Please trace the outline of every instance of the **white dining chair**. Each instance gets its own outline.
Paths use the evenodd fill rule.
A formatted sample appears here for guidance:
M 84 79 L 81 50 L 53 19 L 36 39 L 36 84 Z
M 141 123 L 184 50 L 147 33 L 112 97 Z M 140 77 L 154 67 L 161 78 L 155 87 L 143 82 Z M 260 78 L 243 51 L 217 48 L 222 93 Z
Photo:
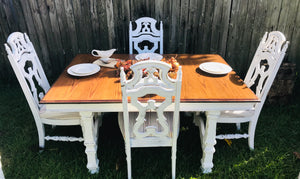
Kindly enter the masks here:
M 119 126 L 125 141 L 125 151 L 127 156 L 128 178 L 131 178 L 131 147 L 172 147 L 172 178 L 175 178 L 177 141 L 179 129 L 179 111 L 182 77 L 181 66 L 178 71 L 176 79 L 172 79 L 168 76 L 168 72 L 171 66 L 165 62 L 149 60 L 150 61 L 142 61 L 131 66 L 134 75 L 132 79 L 126 81 L 126 75 L 123 68 L 121 68 L 121 87 L 122 91 L 123 113 L 119 113 L 118 116 Z M 155 101 L 151 96 L 159 97 L 160 101 Z M 136 112 L 129 112 L 131 106 Z M 170 108 L 168 112 L 166 108 Z
M 50 86 L 40 62 L 36 52 L 32 43 L 26 33 L 15 32 L 10 34 L 7 40 L 7 43 L 4 44 L 8 54 L 8 58 L 20 84 L 30 108 L 34 118 L 38 133 L 39 141 L 39 146 L 42 150 L 45 145 L 45 140 L 64 141 L 71 141 L 69 142 L 78 141 L 83 142 L 85 140 L 81 137 L 57 136 L 45 136 L 45 124 L 53 126 L 66 126 L 81 125 L 81 115 L 77 112 L 48 112 L 44 105 L 39 103 L 47 91 L 49 90 Z M 99 123 L 96 119 L 94 123 L 96 129 Z
M 138 54 L 143 53 L 156 53 L 154 52 L 158 51 L 158 53 L 163 54 L 163 24 L 161 20 L 160 23 L 160 29 L 156 29 L 156 20 L 152 18 L 148 17 L 144 17 L 137 19 L 135 22 L 136 26 L 135 30 L 133 30 L 133 26 L 131 21 L 130 20 L 129 29 L 129 54 L 133 54 L 133 50 L 137 50 Z
M 248 138 L 248 144 L 250 149 L 253 150 L 254 148 L 254 141 L 256 126 L 259 116 L 265 101 L 268 93 L 271 87 L 276 75 L 285 55 L 289 43 L 281 32 L 277 31 L 274 31 L 269 33 L 265 33 L 257 49 L 251 64 L 244 80 L 244 83 L 251 89 L 253 89 L 256 95 L 261 101 L 254 106 L 253 106 L 252 110 L 242 111 L 221 111 L 220 116 L 216 119 L 216 123 L 236 123 L 238 130 L 240 130 L 240 124 L 248 122 L 248 133 L 242 134 L 239 133 L 235 134 L 221 134 L 216 136 L 216 139 L 231 139 Z M 195 115 L 194 123 L 199 126 L 202 145 L 206 145 L 203 142 L 205 126 L 203 118 L 201 118 L 201 115 Z M 209 115 L 207 111 L 205 115 Z

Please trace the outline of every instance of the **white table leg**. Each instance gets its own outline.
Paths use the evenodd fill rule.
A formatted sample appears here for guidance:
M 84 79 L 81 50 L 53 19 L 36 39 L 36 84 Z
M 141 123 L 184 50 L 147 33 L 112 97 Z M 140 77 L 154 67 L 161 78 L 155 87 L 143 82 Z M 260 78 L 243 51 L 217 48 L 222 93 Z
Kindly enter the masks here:
M 97 158 L 97 136 L 95 136 L 94 128 L 93 113 L 91 112 L 80 112 L 81 118 L 81 125 L 83 133 L 84 140 L 84 144 L 86 147 L 85 153 L 87 154 L 87 167 L 92 174 L 97 173 L 98 173 L 99 169 L 99 161 Z
M 218 119 L 220 115 L 220 111 L 207 111 L 206 114 L 207 117 L 206 122 L 205 133 L 203 138 L 202 145 L 203 155 L 201 161 L 202 169 L 203 173 L 209 173 L 212 171 L 213 165 L 213 155 L 215 151 L 214 145 L 216 144 L 216 138 L 215 140 L 216 134 L 216 129 L 217 119 Z

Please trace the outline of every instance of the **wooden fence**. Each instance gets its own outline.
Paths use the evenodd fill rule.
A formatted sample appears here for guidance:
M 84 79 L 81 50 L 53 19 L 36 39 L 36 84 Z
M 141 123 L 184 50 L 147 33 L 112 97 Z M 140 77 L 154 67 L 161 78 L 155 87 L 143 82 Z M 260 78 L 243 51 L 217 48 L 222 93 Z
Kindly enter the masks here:
M 278 30 L 284 33 L 290 42 L 287 58 L 285 60 L 300 64 L 300 0 L 0 0 L 0 80 L 9 81 L 15 78 L 6 56 L 5 50 L 3 45 L 10 33 L 17 31 L 26 32 L 33 43 L 48 77 L 55 79 L 77 53 L 90 53 L 92 49 L 102 49 L 117 48 L 117 53 L 128 53 L 128 30 L 129 20 L 133 21 L 142 16 L 149 16 L 163 22 L 164 30 L 164 53 L 217 53 L 223 56 L 234 69 L 243 76 L 249 65 L 260 40 L 266 31 Z

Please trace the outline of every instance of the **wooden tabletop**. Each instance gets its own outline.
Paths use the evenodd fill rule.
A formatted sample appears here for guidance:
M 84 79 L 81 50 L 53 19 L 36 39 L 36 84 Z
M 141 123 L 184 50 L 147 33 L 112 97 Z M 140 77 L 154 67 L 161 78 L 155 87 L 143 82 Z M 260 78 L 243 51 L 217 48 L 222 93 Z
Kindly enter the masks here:
M 199 69 L 199 64 L 206 62 L 218 62 L 227 64 L 221 56 L 214 54 L 179 54 L 176 58 L 179 63 L 182 67 L 183 75 L 182 81 L 181 102 L 248 102 L 259 101 L 255 94 L 245 85 L 238 75 L 233 71 L 225 75 L 212 75 L 204 72 Z M 122 103 L 120 80 L 118 76 L 116 76 L 116 69 L 101 67 L 101 71 L 91 76 L 83 77 L 75 77 L 68 74 L 67 70 L 70 66 L 81 63 L 91 63 L 98 58 L 87 54 L 80 54 L 75 57 L 69 66 L 65 69 L 57 80 L 39 103 L 105 103 Z M 122 54 L 115 54 L 111 57 L 122 59 L 134 59 L 134 55 Z M 175 54 L 167 54 L 163 56 L 175 57 Z

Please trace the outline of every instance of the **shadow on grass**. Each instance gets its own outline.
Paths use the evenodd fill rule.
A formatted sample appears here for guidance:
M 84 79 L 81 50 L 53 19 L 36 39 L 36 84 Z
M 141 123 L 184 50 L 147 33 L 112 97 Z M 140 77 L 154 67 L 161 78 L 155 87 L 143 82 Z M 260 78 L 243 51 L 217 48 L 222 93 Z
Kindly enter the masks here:
M 0 151 L 3 170 L 6 178 L 127 178 L 127 169 L 124 142 L 118 126 L 116 113 L 106 113 L 103 119 L 103 124 L 99 131 L 98 154 L 100 165 L 99 173 L 94 175 L 89 174 L 86 167 L 86 157 L 84 143 L 75 142 L 71 143 L 47 141 L 45 150 L 40 154 L 37 149 L 38 143 L 37 133 L 33 118 L 20 87 L 16 86 L 0 86 Z M 193 125 L 193 117 L 181 113 L 181 128 L 178 140 L 176 178 L 295 178 L 299 175 L 300 167 L 300 161 L 292 153 L 296 151 L 300 153 L 300 129 L 299 96 L 295 96 L 289 105 L 280 105 L 266 104 L 258 121 L 255 140 L 255 150 L 250 152 L 246 139 L 234 140 L 230 147 L 222 140 L 218 140 L 215 148 L 213 173 L 205 175 L 201 173 L 201 165 L 200 161 L 202 156 L 198 128 Z M 132 177 L 137 178 L 171 178 L 171 150 L 168 146 L 163 148 L 138 148 L 132 149 Z M 46 130 L 51 133 L 78 136 L 82 135 L 80 127 L 58 127 L 54 130 L 48 126 Z M 218 131 L 222 133 L 228 130 L 235 130 L 234 126 L 218 125 Z

